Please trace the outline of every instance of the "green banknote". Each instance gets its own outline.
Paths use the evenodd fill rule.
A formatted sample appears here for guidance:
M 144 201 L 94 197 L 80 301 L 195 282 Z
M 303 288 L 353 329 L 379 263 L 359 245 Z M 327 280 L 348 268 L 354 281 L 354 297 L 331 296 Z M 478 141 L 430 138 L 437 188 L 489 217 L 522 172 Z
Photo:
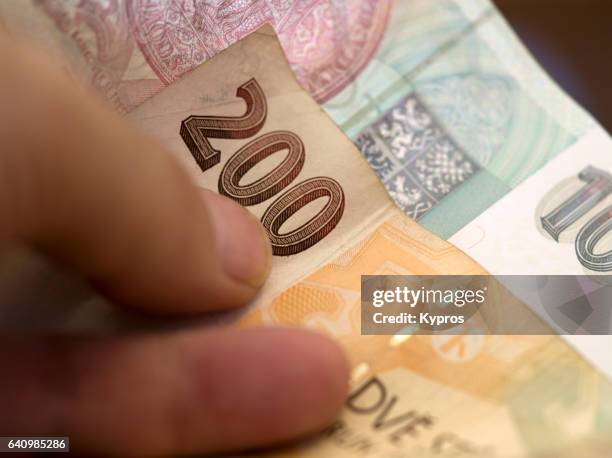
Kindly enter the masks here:
M 358 146 L 398 206 L 428 229 L 444 238 L 451 236 L 588 131 L 593 125 L 591 118 L 546 75 L 521 44 L 498 11 L 487 0 L 451 1 L 395 1 L 382 42 L 366 68 L 346 88 L 323 104 L 328 113 Z

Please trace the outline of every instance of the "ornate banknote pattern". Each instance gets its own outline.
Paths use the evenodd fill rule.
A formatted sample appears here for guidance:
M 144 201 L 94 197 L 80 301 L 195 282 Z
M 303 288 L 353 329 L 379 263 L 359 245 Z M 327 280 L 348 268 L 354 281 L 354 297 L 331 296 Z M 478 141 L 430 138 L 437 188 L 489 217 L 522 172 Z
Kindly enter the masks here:
M 266 23 L 271 23 L 275 29 L 290 63 L 300 83 L 319 101 L 324 101 L 342 89 L 370 59 L 384 32 L 390 7 L 390 0 L 329 0 L 277 1 L 249 0 L 216 3 L 200 0 L 134 0 L 125 3 L 133 34 L 141 50 L 155 73 L 163 83 L 167 84 Z
M 89 0 L 69 1 L 35 0 L 31 3 L 25 2 L 12 6 L 25 10 L 23 18 L 33 20 L 38 14 L 43 20 L 48 18 L 45 29 L 47 33 L 41 34 L 39 29 L 33 39 L 46 42 L 47 47 L 55 40 L 68 61 L 67 64 L 78 76 L 87 81 L 113 104 L 118 111 L 126 112 L 161 89 L 162 85 L 156 79 L 151 78 L 144 62 L 135 55 L 138 48 L 130 30 L 129 18 L 123 4 L 115 0 L 104 2 Z M 8 16 L 12 12 L 11 5 L 5 3 L 0 9 Z M 8 17 L 9 26 L 19 27 L 18 20 Z
M 300 82 L 318 102 L 323 102 L 342 90 L 359 73 L 372 57 L 385 31 L 391 8 L 391 0 L 247 0 L 220 2 L 200 0 L 7 0 L 0 5 L 0 14 L 12 32 L 25 35 L 47 48 L 56 48 L 58 56 L 67 57 L 67 66 L 79 76 L 88 81 L 113 103 L 118 111 L 129 111 L 162 88 L 266 23 L 272 24 L 295 74 Z
M 425 108 L 415 95 L 410 95 L 395 106 L 378 121 L 362 131 L 355 142 L 383 183 L 396 204 L 410 217 L 418 219 L 437 204 L 446 195 L 478 171 L 479 166 L 462 151 Z

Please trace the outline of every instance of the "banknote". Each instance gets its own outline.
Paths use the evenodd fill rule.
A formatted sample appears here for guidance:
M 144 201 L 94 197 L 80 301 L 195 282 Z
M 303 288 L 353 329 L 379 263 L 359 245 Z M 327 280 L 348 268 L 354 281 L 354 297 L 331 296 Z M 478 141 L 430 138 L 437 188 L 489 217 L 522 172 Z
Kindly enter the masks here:
M 547 451 L 557 456 L 579 436 L 606 440 L 610 383 L 557 336 L 484 336 L 480 335 L 388 336 L 359 336 L 360 275 L 364 272 L 384 274 L 482 273 L 481 267 L 455 248 L 398 213 L 376 229 L 367 238 L 282 293 L 268 304 L 263 304 L 241 320 L 244 325 L 273 324 L 304 325 L 334 335 L 344 346 L 352 364 L 352 389 L 341 417 L 320 437 L 284 453 L 279 456 L 451 457 L 484 456 L 520 457 Z
M 359 147 L 400 209 L 443 238 L 449 237 L 585 133 L 594 122 L 548 78 L 518 40 L 489 0 L 357 0 L 253 1 L 212 3 L 204 1 L 164 0 L 101 1 L 97 0 L 6 0 L 0 4 L 0 15 L 13 33 L 27 36 L 58 56 L 75 75 L 91 83 L 121 111 L 129 111 L 151 95 L 265 23 L 273 25 L 297 79 Z
M 537 66 L 496 10 L 486 2 L 416 2 L 394 4 L 386 33 L 371 63 L 340 93 L 323 104 L 330 115 L 357 144 L 399 207 L 429 230 L 458 245 L 494 274 L 587 274 L 611 272 L 610 251 L 609 175 L 612 171 L 610 137 Z M 607 336 L 565 336 L 583 355 L 611 376 L 612 366 L 606 352 L 612 340 Z M 574 206 L 584 205 L 585 213 L 566 205 L 556 214 L 546 215 L 583 185 L 587 187 L 573 200 Z M 570 319 L 600 323 L 603 318 L 590 310 Z M 564 175 L 575 187 L 556 183 Z M 574 243 L 582 226 L 590 228 Z M 535 310 L 539 303 L 523 298 Z M 537 207 L 546 197 L 549 208 Z M 409 20 L 419 16 L 420 27 Z M 550 167 L 547 173 L 537 172 L 542 167 Z M 588 226 L 591 217 L 597 221 Z
M 264 23 L 273 24 L 296 77 L 349 137 L 356 143 L 396 203 L 407 214 L 444 239 L 451 236 L 562 151 L 573 144 L 595 125 L 593 119 L 556 86 L 534 61 L 489 0 L 417 0 L 392 2 L 385 0 L 320 0 L 273 2 L 254 1 L 213 4 L 202 1 L 162 0 L 109 1 L 87 0 L 60 2 L 52 0 L 7 0 L 0 5 L 0 15 L 12 32 L 29 36 L 65 60 L 73 73 L 91 82 L 121 111 L 128 111 L 148 97 Z
M 272 23 L 298 81 L 358 146 L 398 206 L 429 229 L 445 239 L 451 236 L 559 153 L 574 143 L 595 124 L 590 116 L 561 91 L 530 56 L 489 0 L 359 0 L 253 1 L 212 3 L 204 1 L 164 0 L 102 1 L 96 0 L 6 0 L 0 4 L 0 15 L 11 32 L 27 36 L 58 56 L 75 75 L 91 83 L 121 111 L 129 111 L 168 84 L 265 23 Z
M 341 92 L 323 104 L 329 114 L 358 145 L 399 207 L 430 230 L 444 238 L 449 237 L 583 135 L 592 124 L 591 119 L 549 79 L 527 52 L 497 11 L 488 1 L 413 1 L 394 3 L 386 33 L 370 64 Z
M 274 27 L 297 79 L 358 146 L 398 206 L 437 235 L 447 239 L 595 126 L 592 118 L 559 89 L 531 57 L 489 0 L 417 0 L 392 2 L 387 0 L 320 0 L 273 2 L 258 1 L 211 3 L 203 1 L 164 0 L 108 1 L 6 0 L 0 4 L 0 16 L 10 32 L 27 36 L 57 56 L 71 72 L 100 90 L 121 111 L 129 111 L 163 87 L 268 21 Z
M 576 441 L 603 439 L 610 435 L 610 382 L 558 338 L 551 336 L 359 336 L 359 279 L 361 274 L 484 274 L 480 265 L 395 209 L 387 194 L 408 214 L 446 239 L 518 185 L 561 151 L 570 147 L 592 129 L 592 121 L 546 78 L 520 46 L 497 12 L 486 2 L 471 1 L 353 2 L 242 2 L 222 8 L 202 2 L 18 2 L 5 1 L 0 6 L 6 28 L 42 40 L 78 76 L 89 80 L 121 111 L 132 111 L 132 120 L 167 146 L 194 175 L 196 182 L 240 201 L 262 219 L 276 253 L 271 281 L 241 321 L 243 325 L 292 324 L 317 329 L 337 337 L 347 349 L 353 369 L 352 390 L 342 417 L 326 434 L 281 454 L 292 456 L 513 456 L 562 450 Z M 182 75 L 260 25 L 272 21 L 294 73 L 333 119 L 360 146 L 361 155 L 294 81 L 271 29 L 263 29 L 179 80 Z M 94 300 L 80 308 L 82 321 L 113 322 L 112 310 Z M 372 164 L 388 159 L 394 179 L 372 173 L 363 156 Z M 135 110 L 138 105 L 172 81 L 173 85 Z M 347 42 L 346 56 L 328 44 Z M 397 183 L 402 171 L 422 171 Z M 300 73 L 299 57 L 306 66 Z
M 0 15 L 11 33 L 24 36 L 44 47 L 66 66 L 70 73 L 94 86 L 120 111 L 128 111 L 164 87 L 264 24 L 269 23 L 274 27 L 288 59 L 300 83 L 319 103 L 328 99 L 343 89 L 370 61 L 384 34 L 391 10 L 391 0 L 324 0 L 212 2 L 201 0 L 66 0 L 7 0 L 0 3 Z
M 397 208 L 358 150 L 297 83 L 271 27 L 265 26 L 211 59 L 131 112 L 130 119 L 178 158 L 200 186 L 213 189 L 241 203 L 261 219 L 273 243 L 274 257 L 271 280 L 239 321 L 240 326 L 283 325 L 304 326 L 334 336 L 346 349 L 352 368 L 352 390 L 341 418 L 321 436 L 279 454 L 283 456 L 471 456 L 515 456 L 561 449 L 577 440 L 605 438 L 612 427 L 609 419 L 610 387 L 608 380 L 557 336 L 485 336 L 476 334 L 423 336 L 419 335 L 364 336 L 360 334 L 360 281 L 363 274 L 482 274 L 486 271 L 468 256 L 419 225 Z
M 603 129 L 594 128 L 573 145 L 449 239 L 494 274 L 534 274 L 542 272 L 560 275 L 588 275 L 597 280 L 598 276 L 610 272 L 612 255 L 612 140 Z M 612 364 L 607 356 L 610 335 L 564 336 L 589 359 L 608 374 L 612 374 Z M 575 306 L 565 314 L 586 333 L 601 334 L 600 327 L 610 325 L 609 312 Z M 535 310 L 539 310 L 538 296 L 522 298 Z
M 302 89 L 293 75 L 271 28 L 266 26 L 201 66 L 131 112 L 129 117 L 177 157 L 194 178 L 196 184 L 228 196 L 245 206 L 260 218 L 271 239 L 274 256 L 272 274 L 259 298 L 264 302 L 323 263 L 350 242 L 366 233 L 393 211 L 394 206 L 383 187 L 364 159 L 356 152 L 353 144 L 330 120 L 317 103 Z

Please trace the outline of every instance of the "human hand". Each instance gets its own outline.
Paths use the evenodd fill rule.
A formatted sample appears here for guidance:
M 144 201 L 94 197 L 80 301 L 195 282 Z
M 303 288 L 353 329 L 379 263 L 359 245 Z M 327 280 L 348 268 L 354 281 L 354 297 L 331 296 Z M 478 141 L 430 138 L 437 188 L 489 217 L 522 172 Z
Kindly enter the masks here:
M 84 274 L 104 294 L 126 307 L 156 314 L 183 315 L 235 308 L 251 300 L 266 279 L 272 257 L 267 239 L 258 221 L 236 203 L 210 192 L 198 190 L 169 154 L 68 79 L 44 57 L 27 47 L 0 37 L 0 61 L 4 62 L 0 82 L 0 239 L 4 248 L 15 242 L 25 243 Z M 69 337 L 3 338 L 0 347 L 0 405 L 0 436 L 70 436 L 72 450 L 82 453 L 140 455 L 211 453 L 267 445 L 317 431 L 331 421 L 340 409 L 346 393 L 347 365 L 337 346 L 327 338 L 307 331 L 283 329 L 225 329 L 108 337 Z

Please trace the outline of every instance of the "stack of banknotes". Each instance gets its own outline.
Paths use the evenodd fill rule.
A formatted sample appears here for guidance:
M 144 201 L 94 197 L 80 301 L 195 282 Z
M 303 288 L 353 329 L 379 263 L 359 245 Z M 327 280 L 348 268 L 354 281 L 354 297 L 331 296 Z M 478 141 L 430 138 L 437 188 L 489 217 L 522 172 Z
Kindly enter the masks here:
M 0 27 L 37 43 L 58 60 L 72 76 L 91 86 L 134 123 L 157 139 L 188 168 L 199 186 L 214 189 L 240 202 L 261 219 L 270 236 L 275 256 L 271 277 L 256 301 L 234 319 L 241 325 L 301 325 L 332 335 L 344 346 L 352 364 L 351 393 L 341 417 L 320 437 L 268 454 L 273 456 L 446 457 L 608 456 L 612 447 L 612 361 L 609 355 L 612 336 L 563 336 L 421 335 L 365 336 L 360 333 L 360 276 L 368 274 L 584 274 L 612 272 L 612 144 L 608 134 L 542 71 L 489 0 L 248 0 L 228 2 L 197 0 L 3 0 L 0 4 Z M 98 298 L 78 296 L 79 305 L 49 317 L 68 329 L 113 328 L 129 325 L 129 319 Z

